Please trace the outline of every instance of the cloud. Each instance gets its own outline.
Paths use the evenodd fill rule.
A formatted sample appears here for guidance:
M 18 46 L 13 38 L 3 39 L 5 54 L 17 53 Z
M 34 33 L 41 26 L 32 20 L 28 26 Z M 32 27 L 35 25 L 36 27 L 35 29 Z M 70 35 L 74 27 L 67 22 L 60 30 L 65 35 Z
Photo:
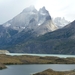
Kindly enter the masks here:
M 34 6 L 38 9 L 44 6 L 45 6 L 48 11 L 49 11 L 51 16 L 54 17 L 66 17 L 66 19 L 71 20 L 71 21 L 75 19 L 74 17 L 75 15 L 75 8 L 74 10 L 75 4 L 75 0 L 0 0 L 0 16 L 1 20 L 0 18 L 0 24 L 5 22 L 11 19 L 15 16 L 19 14 L 21 11 L 22 13 L 22 10 L 31 5 L 36 5 Z

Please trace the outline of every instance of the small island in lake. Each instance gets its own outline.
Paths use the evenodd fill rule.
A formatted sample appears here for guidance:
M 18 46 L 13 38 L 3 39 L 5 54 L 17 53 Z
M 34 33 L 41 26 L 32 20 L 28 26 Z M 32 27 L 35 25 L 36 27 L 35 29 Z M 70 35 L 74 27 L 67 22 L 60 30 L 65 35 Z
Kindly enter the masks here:
M 32 75 L 75 75 L 75 70 L 69 71 L 55 71 L 51 69 L 49 69 L 45 70 L 45 71 L 34 74 Z

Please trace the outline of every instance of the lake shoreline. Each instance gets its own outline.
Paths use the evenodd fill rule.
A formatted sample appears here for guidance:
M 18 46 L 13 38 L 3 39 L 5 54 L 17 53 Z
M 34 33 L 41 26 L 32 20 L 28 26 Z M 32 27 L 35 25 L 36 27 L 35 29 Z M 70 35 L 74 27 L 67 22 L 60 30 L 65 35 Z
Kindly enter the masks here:
M 69 71 L 55 71 L 51 69 L 46 69 L 48 70 L 45 70 L 41 72 L 33 74 L 31 75 L 75 75 L 75 70 Z
M 0 70 L 8 68 L 5 66 L 5 65 L 0 63 Z
M 17 55 L 19 56 L 15 55 L 13 56 L 4 54 L 0 54 L 0 62 L 1 66 L 0 64 L 0 69 L 4 69 L 7 67 L 4 65 L 18 65 L 31 64 L 75 64 L 75 58 L 74 57 L 62 58 L 57 57 L 53 56 L 43 56 L 45 57 L 38 56 L 24 55 Z

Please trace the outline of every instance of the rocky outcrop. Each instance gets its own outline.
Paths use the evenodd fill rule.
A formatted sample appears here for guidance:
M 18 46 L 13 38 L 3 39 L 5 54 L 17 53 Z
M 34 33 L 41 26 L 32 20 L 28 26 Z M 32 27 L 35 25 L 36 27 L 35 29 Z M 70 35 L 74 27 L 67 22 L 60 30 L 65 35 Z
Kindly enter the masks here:
M 5 54 L 10 52 L 7 50 L 0 50 L 0 54 Z

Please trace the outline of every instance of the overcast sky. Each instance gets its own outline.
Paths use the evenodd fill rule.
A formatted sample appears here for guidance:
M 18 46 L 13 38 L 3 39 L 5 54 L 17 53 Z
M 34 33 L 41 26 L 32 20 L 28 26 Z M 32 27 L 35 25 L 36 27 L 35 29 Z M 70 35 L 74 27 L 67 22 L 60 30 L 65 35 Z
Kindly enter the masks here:
M 46 7 L 46 8 L 49 12 L 51 16 L 51 17 L 55 18 L 53 17 L 66 17 L 64 18 L 70 21 L 71 21 L 75 20 L 75 0 L 0 0 L 0 24 L 4 23 L 9 20 L 13 18 L 13 17 L 17 15 L 21 12 L 23 12 L 21 11 L 27 7 L 32 6 L 30 5 L 34 5 L 36 9 L 38 9 L 44 6 Z

